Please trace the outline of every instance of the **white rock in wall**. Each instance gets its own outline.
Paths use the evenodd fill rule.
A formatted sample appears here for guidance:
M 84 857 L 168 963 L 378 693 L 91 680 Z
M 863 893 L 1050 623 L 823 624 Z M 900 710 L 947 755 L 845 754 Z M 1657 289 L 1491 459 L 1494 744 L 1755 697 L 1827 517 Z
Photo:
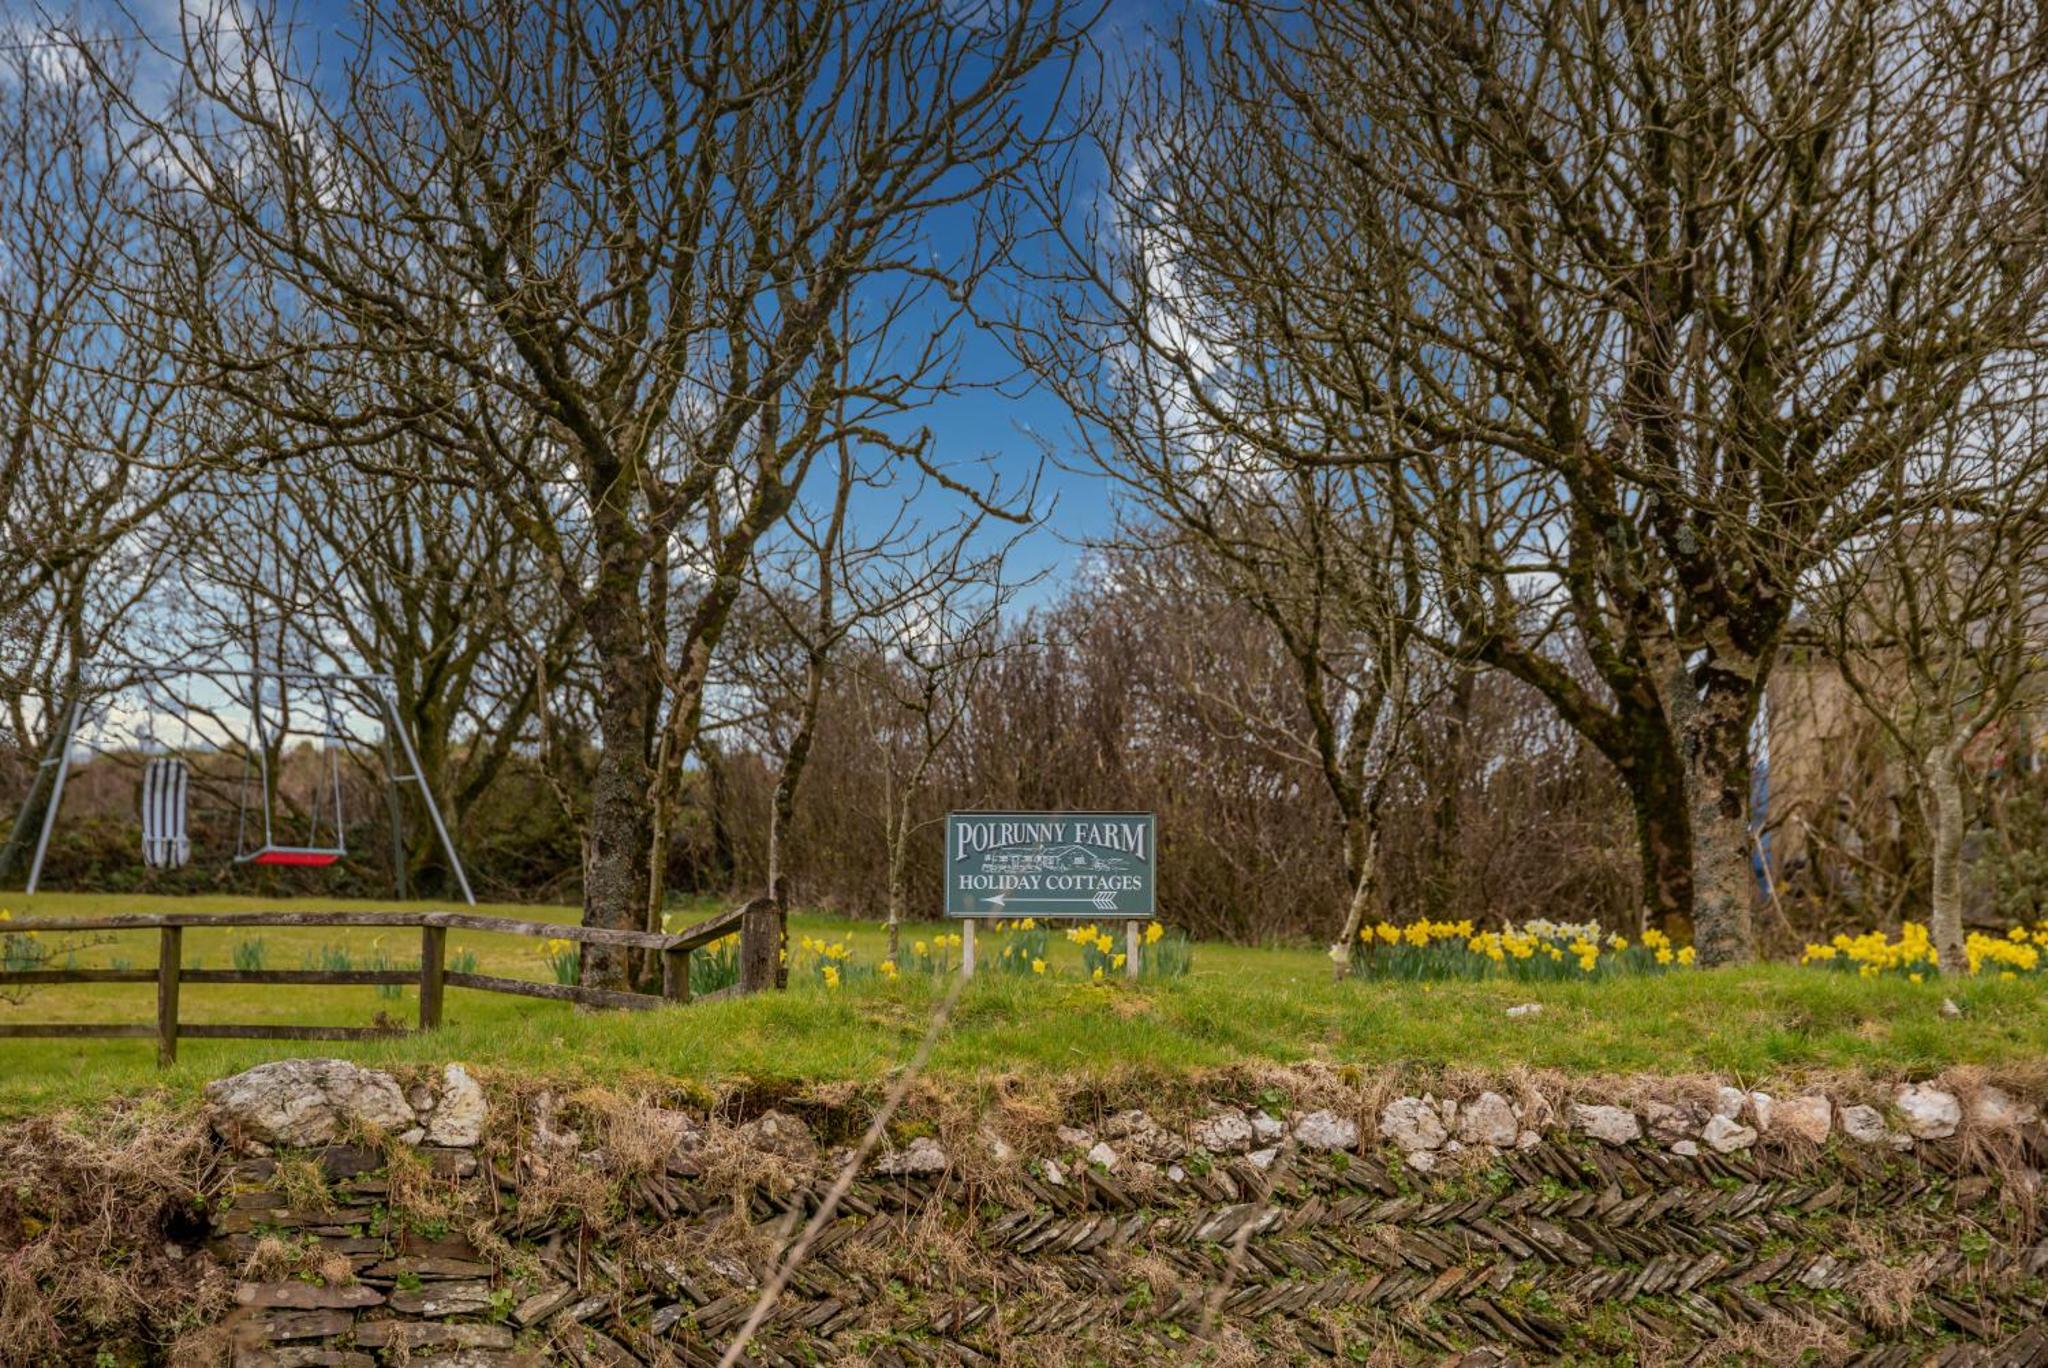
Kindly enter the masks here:
M 1667 1141 L 1696 1136 L 1708 1113 L 1705 1107 L 1693 1101 L 1667 1102 L 1652 1099 L 1644 1104 L 1644 1118 L 1651 1133 L 1661 1139 Z
M 1968 1116 L 1972 1125 L 1982 1130 L 2001 1131 L 2016 1129 L 2040 1121 L 2039 1109 L 2032 1105 L 2021 1103 L 1997 1087 L 1988 1085 L 1974 1092 L 1968 1102 Z
M 1870 1144 L 1883 1142 L 1887 1137 L 1888 1129 L 1881 1113 L 1875 1108 L 1867 1105 L 1856 1104 L 1840 1107 L 1840 1120 L 1845 1135 L 1856 1142 Z
M 1822 1144 L 1828 1139 L 1832 1128 L 1832 1104 L 1825 1095 L 1807 1094 L 1772 1103 L 1767 1113 L 1760 1108 L 1760 1122 L 1766 1132 L 1775 1135 L 1790 1135 L 1814 1144 Z
M 1105 1138 L 1116 1141 L 1125 1155 L 1153 1163 L 1163 1162 L 1179 1157 L 1185 1150 L 1183 1143 L 1141 1110 L 1131 1109 L 1118 1114 L 1103 1125 L 1102 1132 Z
M 469 1148 L 480 1143 L 484 1124 L 488 1114 L 488 1104 L 482 1088 L 460 1063 L 450 1063 L 444 1067 L 440 1092 L 428 1113 L 421 1118 L 425 1125 L 425 1142 L 435 1146 Z
M 889 1176 L 927 1176 L 944 1172 L 951 1162 L 943 1148 L 930 1136 L 917 1136 L 903 1150 L 894 1150 L 884 1154 L 876 1164 L 876 1171 Z
M 1718 1153 L 1728 1154 L 1752 1147 L 1757 1138 L 1757 1130 L 1719 1114 L 1709 1118 L 1701 1133 L 1701 1140 Z
M 1582 1133 L 1610 1144 L 1626 1144 L 1641 1138 L 1642 1128 L 1635 1114 L 1627 1108 L 1608 1105 L 1593 1105 L 1573 1103 L 1570 1108 L 1572 1126 Z
M 1509 1148 L 1516 1144 L 1519 1131 L 1518 1120 L 1510 1103 L 1498 1093 L 1487 1091 L 1461 1106 L 1458 1117 L 1457 1136 L 1465 1144 Z
M 1349 1151 L 1358 1145 L 1359 1133 L 1356 1123 L 1347 1118 L 1341 1118 L 1326 1110 L 1318 1110 L 1301 1117 L 1295 1124 L 1294 1133 L 1297 1143 L 1306 1149 L 1328 1151 Z
M 1888 1144 L 1898 1150 L 1910 1149 L 1913 1138 L 1905 1133 L 1892 1131 L 1888 1126 L 1882 1113 L 1873 1107 L 1858 1104 L 1839 1108 L 1840 1118 L 1844 1134 L 1854 1141 L 1869 1144 Z
M 322 1145 L 341 1139 L 352 1129 L 367 1128 L 394 1135 L 415 1127 L 416 1116 L 393 1076 L 338 1059 L 278 1060 L 209 1084 L 205 1090 L 214 1129 L 225 1139 L 295 1147 Z
M 1192 1132 L 1197 1145 L 1213 1154 L 1222 1155 L 1241 1153 L 1251 1148 L 1254 1137 L 1252 1125 L 1240 1110 L 1232 1108 L 1217 1113 L 1197 1125 Z
M 1410 1154 L 1440 1148 L 1449 1137 L 1440 1112 L 1429 1100 L 1410 1096 L 1395 1099 L 1382 1109 L 1378 1122 L 1381 1136 Z
M 1908 1133 L 1918 1140 L 1942 1139 L 1953 1135 L 1960 1125 L 1962 1117 L 1960 1104 L 1954 1095 L 1927 1085 L 1901 1085 L 1894 1093 L 1894 1102 L 1903 1116 Z

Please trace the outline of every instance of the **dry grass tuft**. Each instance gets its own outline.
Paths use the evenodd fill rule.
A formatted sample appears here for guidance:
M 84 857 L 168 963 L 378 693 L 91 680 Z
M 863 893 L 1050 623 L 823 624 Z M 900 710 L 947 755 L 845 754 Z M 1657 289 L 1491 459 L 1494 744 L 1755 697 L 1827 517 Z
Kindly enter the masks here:
M 1732 1327 L 1705 1345 L 1686 1361 L 1703 1363 L 1786 1364 L 1845 1364 L 1854 1356 L 1855 1346 L 1840 1328 L 1804 1314 L 1775 1313 L 1756 1323 Z
M 203 1208 L 215 1185 L 210 1146 L 200 1122 L 141 1103 L 102 1109 L 87 1123 L 68 1114 L 37 1118 L 0 1131 L 0 1169 L 9 1175 L 0 1192 L 0 1343 L 14 1362 L 58 1361 L 86 1335 L 96 1344 L 131 1347 L 139 1358 L 161 1358 L 176 1340 L 176 1321 L 217 1310 L 226 1303 L 228 1277 L 196 1251 L 204 1230 Z

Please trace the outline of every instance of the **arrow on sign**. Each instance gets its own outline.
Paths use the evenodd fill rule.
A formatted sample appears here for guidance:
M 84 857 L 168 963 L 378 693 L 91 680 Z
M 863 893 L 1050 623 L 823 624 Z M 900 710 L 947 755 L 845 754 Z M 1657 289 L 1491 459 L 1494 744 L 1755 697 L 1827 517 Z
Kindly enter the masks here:
M 1107 911 L 1115 909 L 1115 893 L 1106 890 L 1089 897 L 1048 897 L 1028 896 L 1019 900 L 1031 904 L 1052 903 L 1077 903 L 1090 904 L 1099 909 Z M 986 900 L 989 905 L 1000 910 L 1004 908 L 1014 895 L 1005 893 L 993 896 Z

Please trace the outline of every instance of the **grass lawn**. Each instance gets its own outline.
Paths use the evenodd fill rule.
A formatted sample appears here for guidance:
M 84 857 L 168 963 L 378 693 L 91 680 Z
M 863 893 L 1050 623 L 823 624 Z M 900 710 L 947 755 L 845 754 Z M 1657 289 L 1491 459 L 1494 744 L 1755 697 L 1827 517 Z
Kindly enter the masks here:
M 984 973 L 971 985 L 933 1059 L 934 1074 L 965 1083 L 1005 1074 L 1101 1077 L 1121 1073 L 1168 1075 L 1206 1067 L 1315 1060 L 1368 1067 L 1528 1067 L 1603 1073 L 1715 1071 L 1758 1083 L 1817 1068 L 1925 1074 L 1953 1064 L 2009 1065 L 2048 1058 L 2048 976 L 1918 984 L 1785 966 L 1558 983 L 1359 981 L 1334 985 L 1320 951 L 1199 945 L 1187 978 L 1138 986 L 1084 981 L 1076 949 L 1055 935 L 1045 978 Z M 630 1084 L 874 1080 L 910 1055 L 940 994 L 940 980 L 919 972 L 828 988 L 798 968 L 789 993 L 646 1013 L 591 1012 L 546 1002 L 451 988 L 442 1032 L 370 1042 L 181 1041 L 178 1067 L 159 1074 L 150 1041 L 0 1040 L 0 1116 L 159 1088 L 187 1096 L 208 1080 L 265 1059 L 319 1053 L 384 1064 L 459 1059 L 482 1067 L 544 1072 L 562 1080 Z M 187 984 L 180 1013 L 185 1021 L 366 1025 L 380 1012 L 408 1022 L 417 1010 L 414 989 L 386 999 L 374 987 L 310 988 Z M 359 967 L 380 949 L 402 965 L 417 959 L 416 932 L 323 928 L 287 931 L 187 930 L 185 964 L 232 968 L 235 943 L 261 934 L 267 968 L 295 968 L 327 946 L 347 947 Z M 0 1021 L 153 1021 L 154 988 L 123 984 L 38 987 L 19 1003 L 0 1002 Z M 391 908 L 389 903 L 0 894 L 18 918 L 171 910 Z M 482 972 L 548 978 L 534 940 L 452 931 L 450 956 L 473 950 Z M 878 926 L 799 915 L 790 935 L 850 941 L 855 966 L 875 963 L 884 942 Z M 154 964 L 155 932 L 116 934 L 78 953 L 79 965 Z M 483 912 L 569 922 L 573 909 L 479 908 Z M 948 928 L 930 924 L 906 928 L 904 946 Z M 1944 995 L 1964 1006 L 1963 1019 L 1944 1019 L 1937 1010 Z M 1510 1020 L 1506 1007 L 1541 1002 L 1540 1016 Z

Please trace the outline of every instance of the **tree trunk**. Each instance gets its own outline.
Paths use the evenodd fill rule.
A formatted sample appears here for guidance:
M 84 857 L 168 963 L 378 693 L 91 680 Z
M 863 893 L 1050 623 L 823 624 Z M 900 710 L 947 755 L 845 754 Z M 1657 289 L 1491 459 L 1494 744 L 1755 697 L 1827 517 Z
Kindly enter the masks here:
M 1675 751 L 1666 744 L 1651 744 L 1622 771 L 1635 820 L 1642 880 L 1643 929 L 1656 928 L 1677 939 L 1689 938 L 1693 929 L 1694 889 L 1692 822 L 1684 765 Z
M 909 848 L 910 844 L 911 809 L 907 794 L 896 815 L 889 850 L 887 930 L 887 960 L 899 964 L 901 925 L 907 910 Z
M 1330 947 L 1334 981 L 1342 982 L 1351 971 L 1360 933 L 1376 892 L 1378 830 L 1375 814 L 1366 811 L 1347 823 L 1346 838 L 1347 867 L 1352 886 L 1352 893 L 1338 938 Z
M 583 916 L 584 926 L 642 930 L 647 904 L 653 829 L 648 801 L 653 779 L 648 753 L 656 682 L 644 640 L 632 619 L 637 610 L 629 589 L 625 603 L 611 605 L 624 619 L 615 623 L 601 618 L 609 630 L 592 632 L 593 644 L 600 653 L 600 697 L 597 716 L 602 747 L 593 773 Z M 622 989 L 627 986 L 628 956 L 618 947 L 588 945 L 583 950 L 581 979 L 588 986 Z
M 793 820 L 795 798 L 814 743 L 825 677 L 825 661 L 821 652 L 814 650 L 809 655 L 806 668 L 806 688 L 796 733 L 792 736 L 772 798 L 767 847 L 767 880 L 769 896 L 786 903 L 786 880 L 782 854 L 784 842 Z
M 1694 944 L 1701 967 L 1746 963 L 1755 957 L 1753 913 L 1754 879 L 1750 857 L 1749 813 L 1751 772 L 1748 760 L 1749 714 L 1741 688 L 1710 683 L 1694 718 L 1689 740 L 1693 815 Z
M 1968 966 L 1963 925 L 1962 865 L 1965 819 L 1963 788 L 1958 769 L 1958 751 L 1946 745 L 1935 748 L 1927 758 L 1927 784 L 1932 797 L 1931 812 L 1933 835 L 1930 933 L 1938 954 L 1941 973 L 1952 976 L 1966 974 Z
M 1459 849 L 1462 814 L 1462 801 L 1468 761 L 1470 722 L 1477 672 L 1460 668 L 1449 693 L 1440 755 L 1434 757 L 1434 791 L 1432 795 L 1430 871 L 1426 886 L 1426 908 L 1432 919 L 1445 920 L 1452 909 L 1459 905 L 1464 867 L 1463 852 Z

